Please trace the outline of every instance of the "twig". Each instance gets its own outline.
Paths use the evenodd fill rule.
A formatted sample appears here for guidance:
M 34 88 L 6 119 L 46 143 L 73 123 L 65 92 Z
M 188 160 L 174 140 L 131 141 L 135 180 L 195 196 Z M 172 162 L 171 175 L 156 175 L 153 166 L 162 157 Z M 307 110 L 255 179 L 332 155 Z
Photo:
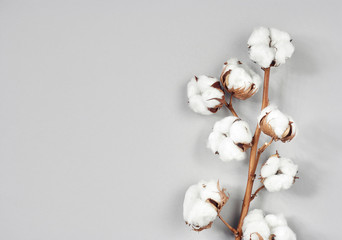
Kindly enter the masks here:
M 237 230 L 236 240 L 241 240 L 242 236 L 242 229 L 243 221 L 246 216 L 248 212 L 251 200 L 252 195 L 253 183 L 254 185 L 255 172 L 258 164 L 257 151 L 259 139 L 261 132 L 259 125 L 257 125 L 253 139 L 254 139 L 250 154 L 249 168 L 247 184 L 245 193 L 242 206 L 241 213 L 238 226 L 236 230 Z M 265 74 L 264 75 L 263 94 L 262 101 L 262 105 L 261 109 L 263 109 L 268 106 L 269 102 L 268 97 L 269 79 L 270 73 L 270 67 L 265 69 L 264 70 Z
M 260 153 L 260 154 L 264 151 L 265 151 L 268 146 L 270 146 L 274 139 L 273 138 L 268 142 L 263 145 L 263 146 L 258 149 L 258 153 Z
M 230 97 L 229 105 L 225 100 L 225 105 L 231 112 L 235 117 L 239 117 L 238 116 L 234 109 L 232 105 L 232 102 L 233 94 L 231 94 Z
M 237 233 L 236 229 L 235 229 L 226 222 L 220 214 L 219 212 L 218 215 L 218 216 L 225 225 L 229 228 L 232 233 L 234 233 L 235 236 Z
M 264 185 L 260 187 L 252 194 L 251 199 L 251 201 L 255 198 L 259 191 L 260 191 L 266 187 Z
M 261 155 L 266 149 L 269 145 L 270 146 L 274 139 L 273 138 L 268 142 L 263 145 L 263 146 L 258 149 L 257 154 L 257 160 L 258 162 Z

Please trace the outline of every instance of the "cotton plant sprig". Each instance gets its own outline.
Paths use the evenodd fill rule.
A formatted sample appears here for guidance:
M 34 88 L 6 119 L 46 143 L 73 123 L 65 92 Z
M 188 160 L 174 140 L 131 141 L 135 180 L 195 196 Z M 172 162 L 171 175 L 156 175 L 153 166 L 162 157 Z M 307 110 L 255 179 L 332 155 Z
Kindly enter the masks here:
M 216 122 L 208 138 L 207 147 L 223 161 L 227 162 L 235 160 L 241 161 L 247 158 L 247 150 L 250 149 L 248 178 L 239 220 L 236 227 L 229 225 L 220 214 L 223 207 L 229 199 L 229 194 L 221 188 L 219 182 L 212 180 L 208 182 L 202 181 L 192 186 L 186 191 L 183 208 L 183 214 L 185 222 L 196 231 L 200 231 L 210 228 L 217 216 L 235 236 L 235 240 L 296 240 L 296 235 L 288 226 L 286 220 L 282 214 L 269 214 L 265 216 L 262 210 L 257 209 L 249 211 L 250 203 L 262 189 L 272 192 L 289 189 L 295 182 L 297 178 L 298 166 L 290 159 L 280 156 L 278 152 L 267 159 L 262 165 L 260 175 L 261 186 L 253 192 L 253 186 L 256 179 L 256 170 L 262 153 L 275 141 L 280 141 L 284 143 L 291 141 L 296 136 L 296 125 L 292 118 L 282 112 L 274 105 L 270 105 L 268 94 L 271 67 L 277 67 L 284 63 L 292 56 L 294 49 L 290 35 L 286 32 L 271 28 L 259 27 L 254 30 L 248 40 L 248 47 L 250 59 L 261 67 L 264 72 L 262 102 L 261 111 L 257 120 L 257 125 L 253 135 L 247 122 L 239 117 L 232 104 L 233 98 L 244 100 L 253 96 L 259 89 L 262 81 L 260 76 L 236 58 L 231 58 L 224 63 L 223 69 L 219 80 L 212 77 L 203 76 L 193 77 L 188 84 L 187 89 L 189 107 L 198 114 L 210 115 L 215 113 L 224 106 L 233 114 Z M 271 139 L 258 148 L 259 140 L 261 133 L 268 135 Z M 230 94 L 228 102 L 225 96 Z

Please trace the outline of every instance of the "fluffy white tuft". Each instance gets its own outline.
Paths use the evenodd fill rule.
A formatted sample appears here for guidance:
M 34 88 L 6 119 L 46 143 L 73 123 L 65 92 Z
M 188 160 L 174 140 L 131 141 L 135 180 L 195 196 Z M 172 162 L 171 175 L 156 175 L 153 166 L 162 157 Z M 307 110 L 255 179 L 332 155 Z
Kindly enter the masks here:
M 259 240 L 258 234 L 265 240 L 270 239 L 270 237 L 275 235 L 275 240 L 296 240 L 296 236 L 294 232 L 288 227 L 286 220 L 282 214 L 277 215 L 271 214 L 264 217 L 263 211 L 258 209 L 250 211 L 244 220 L 242 229 L 243 231 L 243 240 L 248 240 L 252 239 Z
M 244 152 L 235 144 L 231 138 L 227 137 L 220 143 L 220 145 L 217 151 L 222 161 L 230 161 L 235 160 L 240 161 L 245 159 L 246 157 L 246 153 Z
M 220 82 L 216 78 L 208 77 L 203 75 L 198 77 L 193 77 L 190 81 L 187 86 L 187 91 L 189 106 L 194 112 L 199 113 L 205 115 L 210 115 L 214 113 L 213 111 L 210 111 L 210 109 L 220 108 L 222 106 L 222 102 L 224 98 L 224 92 L 219 88 L 213 86 L 213 84 Z
M 231 138 L 234 142 L 239 143 L 247 144 L 251 143 L 252 139 L 252 133 L 247 122 L 243 121 L 236 121 L 231 127 L 229 132 Z
M 215 123 L 213 131 L 209 136 L 207 144 L 207 147 L 210 148 L 213 153 L 218 154 L 223 161 L 228 161 L 235 160 L 240 161 L 246 158 L 246 154 L 241 146 L 242 144 L 247 146 L 251 143 L 252 139 L 252 134 L 247 123 L 237 118 L 238 117 L 229 116 Z
M 276 156 L 271 156 L 263 166 L 262 165 L 261 172 L 261 176 L 264 178 L 271 176 L 277 174 L 275 173 L 279 170 L 280 164 L 280 159 Z
M 183 205 L 183 216 L 185 221 L 196 230 L 203 228 L 207 226 L 214 221 L 217 215 L 217 209 L 211 204 L 206 200 L 211 199 L 215 201 L 219 204 L 222 204 L 222 199 L 220 195 L 220 191 L 218 188 L 217 182 L 212 180 L 207 182 L 205 181 L 201 181 L 197 184 L 190 186 L 186 192 Z
M 294 51 L 294 47 L 291 41 L 291 38 L 289 34 L 283 31 L 273 28 L 260 27 L 255 29 L 254 29 L 248 41 L 249 50 L 250 58 L 262 67 L 267 68 L 271 66 L 278 66 L 285 63 L 287 59 L 291 57 Z
M 277 155 L 272 155 L 261 168 L 261 176 L 263 179 L 263 183 L 266 189 L 270 192 L 275 192 L 279 191 L 283 189 L 289 189 L 293 185 L 296 175 L 298 171 L 298 166 L 291 160 L 287 158 L 278 157 Z

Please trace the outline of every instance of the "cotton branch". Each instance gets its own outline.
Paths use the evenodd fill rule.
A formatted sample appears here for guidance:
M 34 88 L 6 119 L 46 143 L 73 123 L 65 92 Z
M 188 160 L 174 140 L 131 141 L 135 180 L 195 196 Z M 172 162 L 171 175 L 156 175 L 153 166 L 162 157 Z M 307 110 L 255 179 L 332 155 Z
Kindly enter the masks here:
M 218 216 L 223 223 L 227 226 L 234 235 L 237 235 L 237 233 L 236 229 L 235 229 L 226 222 L 220 214 L 219 212 L 218 215 Z
M 262 151 L 265 151 L 268 146 L 270 146 L 273 141 L 273 137 L 269 142 L 265 143 L 263 146 L 258 149 L 258 153 L 260 153 L 260 154 L 264 152 Z
M 239 118 L 239 117 L 235 111 L 232 105 L 232 102 L 233 94 L 231 94 L 230 97 L 229 105 L 225 100 L 225 105 L 231 112 L 234 116 Z
M 264 185 L 260 187 L 252 194 L 251 199 L 251 201 L 256 197 L 259 192 L 260 191 L 266 187 Z
M 252 194 L 252 190 L 255 176 L 255 172 L 258 164 L 257 152 L 258 144 L 261 132 L 259 125 L 257 125 L 254 136 L 254 139 L 250 154 L 249 169 L 247 184 L 244 198 L 239 222 L 237 230 L 238 234 L 238 236 L 236 236 L 236 240 L 240 240 L 242 236 L 242 229 L 243 221 L 246 216 L 248 212 L 251 200 Z M 269 103 L 268 98 L 268 92 L 270 72 L 270 67 L 265 69 L 264 70 L 265 74 L 264 77 L 263 92 L 262 105 L 261 109 L 264 109 L 268 104 Z
M 261 155 L 266 149 L 266 148 L 270 146 L 273 141 L 273 137 L 269 142 L 265 143 L 263 146 L 258 149 L 257 154 L 257 161 L 258 161 Z
M 219 213 L 229 198 L 214 181 L 207 182 L 203 181 L 195 185 L 190 186 L 186 193 L 183 206 L 184 221 L 196 231 L 201 231 L 210 227 L 217 216 L 235 236 L 235 240 L 251 238 L 267 239 L 280 238 L 287 235 L 287 239 L 296 239 L 295 233 L 287 226 L 285 218 L 281 215 L 270 214 L 266 215 L 259 209 L 249 211 L 250 203 L 264 187 L 269 193 L 290 188 L 297 178 L 298 166 L 289 159 L 282 157 L 277 153 L 269 157 L 267 161 L 262 165 L 260 174 L 263 184 L 252 193 L 258 164 L 262 153 L 275 141 L 289 142 L 296 134 L 296 125 L 291 117 L 282 113 L 275 105 L 269 105 L 269 87 L 270 69 L 285 63 L 292 55 L 294 51 L 292 39 L 288 33 L 272 28 L 259 27 L 254 30 L 248 40 L 248 46 L 250 59 L 261 67 L 264 72 L 263 90 L 261 111 L 254 134 L 250 130 L 248 123 L 239 118 L 232 104 L 233 97 L 242 100 L 248 99 L 258 91 L 262 82 L 261 77 L 251 69 L 236 58 L 230 58 L 224 64 L 219 81 L 214 78 L 205 76 L 193 77 L 188 84 L 187 94 L 189 106 L 193 111 L 205 115 L 212 115 L 225 105 L 233 115 L 225 118 L 215 123 L 212 133 L 209 135 L 207 147 L 224 162 L 235 160 L 239 161 L 245 159 L 247 149 L 251 148 L 249 162 L 248 177 L 238 225 L 235 229 L 225 221 Z M 271 137 L 271 139 L 258 148 L 258 144 L 261 133 Z M 230 94 L 229 104 L 225 97 L 226 93 Z M 244 221 L 247 216 L 248 221 Z

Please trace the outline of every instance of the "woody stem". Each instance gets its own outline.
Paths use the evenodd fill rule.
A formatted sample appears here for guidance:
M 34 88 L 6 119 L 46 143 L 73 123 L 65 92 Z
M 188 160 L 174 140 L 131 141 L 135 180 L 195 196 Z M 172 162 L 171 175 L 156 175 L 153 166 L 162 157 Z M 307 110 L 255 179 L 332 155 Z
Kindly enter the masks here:
M 260 191 L 266 187 L 264 185 L 260 187 L 252 194 L 251 199 L 251 201 L 254 199 L 259 192 Z
M 257 154 L 257 160 L 258 162 L 261 155 L 266 149 L 269 145 L 270 146 L 274 139 L 273 137 L 269 142 L 265 143 L 263 146 L 258 149 Z
M 232 105 L 232 102 L 233 94 L 231 94 L 230 97 L 229 105 L 225 100 L 225 105 L 231 112 L 235 117 L 239 117 L 238 116 L 234 109 Z
M 237 233 L 236 229 L 235 229 L 226 222 L 220 214 L 219 212 L 218 215 L 218 216 L 225 225 L 229 228 L 232 233 L 234 233 L 235 236 Z
M 248 175 L 247 185 L 246 188 L 242 206 L 241 213 L 237 229 L 236 240 L 241 240 L 242 236 L 242 229 L 243 221 L 246 216 L 248 212 L 252 196 L 252 191 L 255 177 L 255 173 L 258 163 L 259 158 L 257 158 L 257 154 L 258 144 L 261 132 L 261 130 L 258 123 L 256 128 L 251 149 L 250 156 Z M 265 108 L 269 104 L 268 95 L 269 81 L 270 71 L 270 67 L 265 69 L 264 70 L 264 79 L 263 90 L 262 105 L 261 110 Z

